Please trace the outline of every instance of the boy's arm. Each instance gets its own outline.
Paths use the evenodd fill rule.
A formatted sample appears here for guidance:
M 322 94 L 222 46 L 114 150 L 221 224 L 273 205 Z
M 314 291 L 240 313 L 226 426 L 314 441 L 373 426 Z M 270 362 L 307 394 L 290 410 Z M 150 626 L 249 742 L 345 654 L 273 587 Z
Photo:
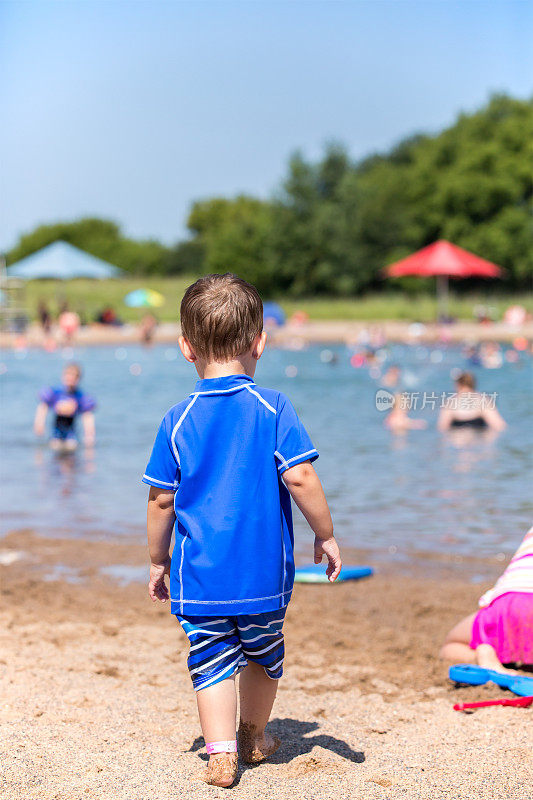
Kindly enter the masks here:
M 82 421 L 84 436 L 84 442 L 86 446 L 90 447 L 94 445 L 95 441 L 95 421 L 94 414 L 89 411 L 82 414 Z
M 147 517 L 147 528 L 150 563 L 149 595 L 154 602 L 158 599 L 164 603 L 169 597 L 169 593 L 163 577 L 170 572 L 170 545 L 175 518 L 174 505 L 174 491 L 164 490 L 151 486 L 149 491 Z
M 303 514 L 315 534 L 314 553 L 314 563 L 319 564 L 325 554 L 328 560 L 328 566 L 326 572 L 330 581 L 335 581 L 341 571 L 342 563 L 339 549 L 333 534 L 333 525 L 330 513 L 321 483 L 311 463 L 307 461 L 298 464 L 286 470 L 282 475 L 283 480 L 296 504 Z
M 46 419 L 48 411 L 48 405 L 44 402 L 40 402 L 37 407 L 34 420 L 34 431 L 37 436 L 41 436 L 44 435 L 45 429 Z

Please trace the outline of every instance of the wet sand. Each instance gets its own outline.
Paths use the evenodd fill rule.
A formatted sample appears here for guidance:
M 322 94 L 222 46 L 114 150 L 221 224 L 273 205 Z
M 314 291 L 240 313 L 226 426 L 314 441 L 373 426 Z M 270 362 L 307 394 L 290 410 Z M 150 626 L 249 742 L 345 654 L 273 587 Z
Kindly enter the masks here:
M 186 666 L 187 640 L 165 606 L 151 604 L 144 584 L 102 574 L 101 569 L 115 565 L 130 567 L 134 576 L 142 572 L 146 551 L 137 543 L 40 538 L 28 531 L 18 531 L 0 540 L 1 630 L 0 669 L 2 688 L 0 755 L 4 769 L 0 797 L 12 800 L 99 798 L 125 800 L 222 797 L 263 798 L 360 798 L 529 800 L 533 782 L 532 709 L 489 708 L 467 715 L 452 711 L 453 702 L 498 697 L 505 693 L 495 687 L 455 688 L 446 680 L 447 668 L 434 657 L 443 637 L 457 619 L 474 609 L 480 593 L 502 569 L 495 561 L 484 562 L 485 583 L 468 583 L 473 565 L 444 557 L 430 562 L 429 556 L 411 561 L 408 571 L 386 563 L 368 580 L 334 586 L 296 585 L 285 626 L 287 658 L 270 728 L 284 743 L 269 763 L 242 769 L 234 789 L 209 788 L 197 778 L 206 758 Z M 368 562 L 368 553 L 352 552 L 349 559 Z

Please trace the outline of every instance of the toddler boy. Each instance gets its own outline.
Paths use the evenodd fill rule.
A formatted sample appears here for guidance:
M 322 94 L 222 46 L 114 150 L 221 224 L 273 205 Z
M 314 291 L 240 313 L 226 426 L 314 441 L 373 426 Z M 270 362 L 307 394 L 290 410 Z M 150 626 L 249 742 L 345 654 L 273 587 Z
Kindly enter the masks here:
M 196 695 L 201 727 L 210 757 L 205 780 L 217 786 L 231 786 L 237 774 L 236 700 L 235 677 L 239 672 L 240 720 L 238 735 L 240 756 L 246 763 L 256 763 L 273 754 L 281 742 L 265 732 L 283 667 L 284 645 L 282 627 L 294 580 L 293 534 L 291 510 L 291 495 L 315 533 L 314 560 L 318 564 L 326 554 L 328 578 L 333 582 L 341 571 L 341 560 L 323 488 L 311 464 L 319 455 L 285 394 L 257 386 L 252 378 L 266 343 L 261 299 L 253 286 L 230 274 L 204 276 L 186 290 L 182 303 L 180 349 L 187 361 L 194 364 L 200 378 L 192 394 L 169 410 L 160 425 L 143 481 L 151 486 L 148 503 L 148 540 L 151 563 L 149 593 L 152 600 L 169 601 L 190 642 L 188 665 Z M 173 526 L 176 540 L 171 559 L 169 553 Z M 165 583 L 164 574 L 170 574 L 170 590 Z

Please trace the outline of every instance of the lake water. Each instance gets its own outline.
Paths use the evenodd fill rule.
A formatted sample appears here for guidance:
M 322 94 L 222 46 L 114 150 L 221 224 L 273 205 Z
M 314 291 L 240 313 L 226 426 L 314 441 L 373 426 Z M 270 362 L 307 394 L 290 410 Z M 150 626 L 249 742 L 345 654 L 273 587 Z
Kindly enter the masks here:
M 321 455 L 315 465 L 326 490 L 339 539 L 346 544 L 388 553 L 432 552 L 483 555 L 512 552 L 531 522 L 531 462 L 533 427 L 531 423 L 531 361 L 523 354 L 517 364 L 506 363 L 497 370 L 476 369 L 480 391 L 498 394 L 498 407 L 510 427 L 495 439 L 476 434 L 459 438 L 438 434 L 432 396 L 452 389 L 451 369 L 467 366 L 458 348 L 389 347 L 388 360 L 401 364 L 405 389 L 420 393 L 414 416 L 427 419 L 429 428 L 396 438 L 383 426 L 384 414 L 376 409 L 375 394 L 380 384 L 365 370 L 351 367 L 349 349 L 339 346 L 325 352 L 322 346 L 295 351 L 268 349 L 258 367 L 256 382 L 288 393 Z M 192 392 L 197 375 L 173 348 L 156 347 L 149 350 L 131 346 L 80 349 L 49 354 L 37 350 L 3 353 L 1 406 L 2 460 L 0 508 L 3 532 L 29 527 L 43 534 L 108 539 L 127 536 L 143 539 L 147 487 L 140 482 L 158 423 L 168 408 Z M 59 457 L 34 439 L 31 427 L 38 390 L 46 384 L 58 384 L 64 359 L 73 357 L 84 365 L 83 387 L 97 398 L 97 446 L 92 456 L 82 450 L 69 457 Z M 312 537 L 296 510 L 296 538 L 299 551 Z M 325 361 L 333 351 L 337 363 Z M 426 392 L 426 407 L 420 410 Z

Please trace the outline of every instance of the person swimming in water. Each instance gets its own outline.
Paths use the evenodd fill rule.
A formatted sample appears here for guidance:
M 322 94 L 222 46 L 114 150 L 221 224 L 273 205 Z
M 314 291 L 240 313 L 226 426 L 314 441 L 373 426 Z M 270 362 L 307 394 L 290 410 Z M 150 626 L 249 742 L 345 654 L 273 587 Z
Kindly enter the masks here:
M 394 396 L 394 403 L 392 409 L 384 420 L 384 424 L 393 434 L 404 434 L 410 430 L 421 430 L 427 428 L 427 422 L 422 419 L 416 419 L 408 417 L 408 410 L 409 406 L 406 394 L 396 393 Z
M 482 366 L 487 369 L 497 369 L 501 367 L 503 363 L 503 359 L 502 350 L 498 342 L 485 341 L 480 345 L 479 352 L 480 361 Z
M 478 611 L 461 620 L 448 634 L 440 652 L 440 658 L 451 661 L 465 663 L 476 663 L 482 667 L 505 672 L 504 664 L 533 665 L 533 527 L 528 532 L 502 575 L 493 587 L 480 598 Z
M 34 422 L 34 431 L 37 436 L 44 436 L 46 421 L 49 409 L 54 412 L 54 420 L 50 444 L 53 449 L 74 451 L 78 443 L 75 424 L 76 417 L 81 416 L 84 438 L 84 444 L 88 447 L 93 447 L 95 440 L 95 427 L 93 411 L 96 405 L 95 400 L 80 389 L 79 384 L 82 374 L 81 367 L 75 363 L 65 365 L 62 375 L 62 385 L 58 387 L 47 387 L 40 391 Z
M 382 381 L 383 386 L 389 388 L 396 388 L 400 384 L 402 375 L 400 367 L 396 364 L 392 364 L 387 370 L 383 376 Z
M 494 405 L 484 403 L 482 395 L 476 391 L 476 381 L 471 372 L 461 372 L 455 381 L 456 392 L 448 399 L 445 407 L 440 412 L 438 423 L 438 429 L 443 432 L 452 429 L 464 428 L 484 430 L 489 429 L 500 431 L 507 427 L 505 422 Z

